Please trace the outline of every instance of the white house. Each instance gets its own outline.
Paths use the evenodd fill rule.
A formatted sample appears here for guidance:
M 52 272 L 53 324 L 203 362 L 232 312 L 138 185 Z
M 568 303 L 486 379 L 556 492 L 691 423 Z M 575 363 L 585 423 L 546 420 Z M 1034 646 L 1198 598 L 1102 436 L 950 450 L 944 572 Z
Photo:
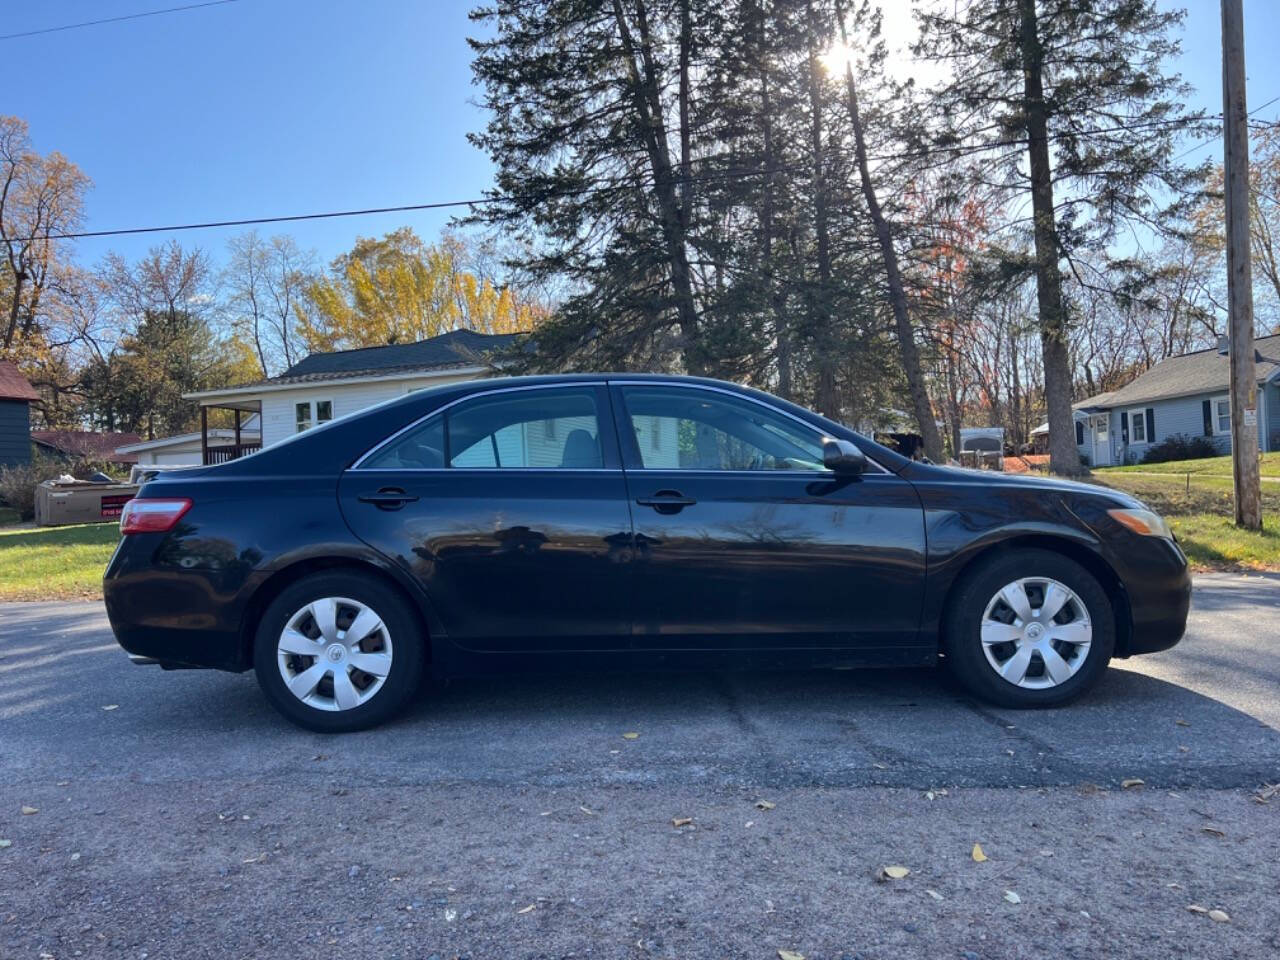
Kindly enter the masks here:
M 198 432 L 179 435 L 117 447 L 115 452 L 121 455 L 136 454 L 138 466 L 182 466 L 202 464 L 202 452 L 206 442 L 214 447 L 236 443 L 236 434 L 232 428 L 208 428 L 207 440 Z M 254 416 L 242 424 L 240 442 L 246 449 L 260 445 L 260 434 L 256 425 L 258 417 Z
M 467 330 L 459 330 L 414 343 L 311 354 L 276 377 L 243 386 L 184 394 L 201 406 L 200 458 L 194 462 L 219 463 L 271 445 L 319 423 L 347 415 L 393 397 L 428 387 L 493 375 L 489 356 L 513 345 L 515 334 L 490 335 Z M 208 426 L 209 409 L 231 409 L 240 426 L 229 433 Z M 251 437 L 244 434 L 252 416 L 261 433 Z

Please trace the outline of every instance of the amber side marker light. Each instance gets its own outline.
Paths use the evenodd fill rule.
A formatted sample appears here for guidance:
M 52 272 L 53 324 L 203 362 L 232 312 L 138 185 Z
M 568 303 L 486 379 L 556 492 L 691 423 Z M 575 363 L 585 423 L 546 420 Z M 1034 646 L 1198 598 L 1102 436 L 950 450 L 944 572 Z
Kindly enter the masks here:
M 135 498 L 125 503 L 120 520 L 120 530 L 123 535 L 142 533 L 169 532 L 192 506 L 192 500 L 187 498 L 161 499 L 143 499 Z
M 1157 514 L 1149 510 L 1135 509 L 1111 509 L 1106 512 L 1120 524 L 1136 534 L 1173 539 L 1173 533 L 1167 522 Z

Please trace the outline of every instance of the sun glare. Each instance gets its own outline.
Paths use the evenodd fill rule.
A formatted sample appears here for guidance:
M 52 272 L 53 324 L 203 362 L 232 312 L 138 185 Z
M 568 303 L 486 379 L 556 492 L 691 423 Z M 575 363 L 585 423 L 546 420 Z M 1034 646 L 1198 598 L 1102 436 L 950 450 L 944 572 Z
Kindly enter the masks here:
M 850 46 L 837 40 L 825 54 L 820 55 L 819 59 L 827 71 L 832 74 L 843 74 L 847 65 L 851 64 L 854 59 L 854 52 Z

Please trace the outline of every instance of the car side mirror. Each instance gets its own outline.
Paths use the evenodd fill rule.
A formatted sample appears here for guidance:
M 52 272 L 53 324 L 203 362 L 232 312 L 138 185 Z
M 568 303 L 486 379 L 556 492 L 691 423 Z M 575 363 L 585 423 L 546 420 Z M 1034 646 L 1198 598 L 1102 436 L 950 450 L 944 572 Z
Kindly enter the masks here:
M 826 439 L 823 444 L 824 466 L 838 475 L 849 476 L 860 476 L 867 468 L 867 459 L 859 447 L 850 441 L 838 439 Z

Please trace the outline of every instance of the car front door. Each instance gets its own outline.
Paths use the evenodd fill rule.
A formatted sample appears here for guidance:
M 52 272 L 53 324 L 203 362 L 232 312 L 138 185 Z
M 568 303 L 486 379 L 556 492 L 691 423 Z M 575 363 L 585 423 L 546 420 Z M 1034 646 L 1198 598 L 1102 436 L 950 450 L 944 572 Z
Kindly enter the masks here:
M 629 578 L 631 551 L 630 515 L 606 388 L 600 383 L 502 389 L 468 396 L 388 440 L 345 473 L 338 489 L 343 512 L 353 531 L 420 582 L 449 642 L 472 652 L 493 652 L 609 649 L 627 647 L 631 631 Z
M 613 391 L 635 529 L 636 644 L 651 649 L 772 648 L 856 648 L 866 661 L 909 662 L 922 656 L 917 636 L 924 590 L 925 546 L 922 506 L 912 485 L 872 463 L 860 477 L 837 476 L 823 467 L 823 435 L 812 425 L 746 395 L 707 387 L 646 382 L 617 382 Z

